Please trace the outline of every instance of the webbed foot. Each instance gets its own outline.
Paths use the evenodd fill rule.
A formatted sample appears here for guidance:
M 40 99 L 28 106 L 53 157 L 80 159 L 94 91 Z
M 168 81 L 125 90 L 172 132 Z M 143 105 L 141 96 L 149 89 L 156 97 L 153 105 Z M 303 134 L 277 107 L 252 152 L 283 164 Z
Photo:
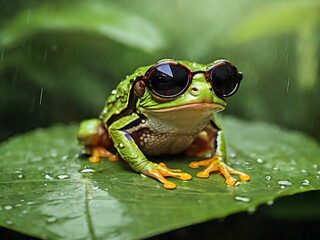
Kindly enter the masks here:
M 194 169 L 199 167 L 202 166 L 206 166 L 206 168 L 198 173 L 197 176 L 201 178 L 208 178 L 211 172 L 218 172 L 218 173 L 223 175 L 226 179 L 227 180 L 225 182 L 229 185 L 235 185 L 237 181 L 234 177 L 231 176 L 231 174 L 234 174 L 239 176 L 241 180 L 247 181 L 250 180 L 250 176 L 242 172 L 236 170 L 230 167 L 219 159 L 219 156 L 215 156 L 207 160 L 199 161 L 190 162 L 189 167 Z
M 164 163 L 160 163 L 158 164 L 154 164 L 146 166 L 141 172 L 142 173 L 148 176 L 155 178 L 161 182 L 163 183 L 163 187 L 167 189 L 174 189 L 176 188 L 176 184 L 169 181 L 164 177 L 173 177 L 178 178 L 182 180 L 189 180 L 193 177 L 190 174 L 186 173 L 181 173 L 181 170 L 177 169 L 169 169 Z
M 89 158 L 89 161 L 94 163 L 96 162 L 100 162 L 100 157 L 109 157 L 107 158 L 111 161 L 118 161 L 119 159 L 119 157 L 117 155 L 110 152 L 103 147 L 101 146 L 91 146 L 86 149 L 88 151 L 86 152 L 93 155 Z

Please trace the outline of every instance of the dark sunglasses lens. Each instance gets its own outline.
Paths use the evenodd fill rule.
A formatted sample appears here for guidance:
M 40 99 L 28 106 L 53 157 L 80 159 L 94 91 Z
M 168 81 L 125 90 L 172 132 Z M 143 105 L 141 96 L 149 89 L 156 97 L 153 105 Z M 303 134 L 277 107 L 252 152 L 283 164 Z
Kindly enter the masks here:
M 154 92 L 160 96 L 167 97 L 173 97 L 184 91 L 188 84 L 189 79 L 189 75 L 188 71 L 184 68 L 178 65 L 163 64 L 157 67 L 149 76 L 150 86 Z
M 211 74 L 211 80 L 214 88 L 217 93 L 218 94 L 225 97 L 230 95 L 233 94 L 237 87 L 239 83 L 238 77 L 236 71 L 232 66 L 225 64 L 220 66 L 219 66 L 214 69 Z

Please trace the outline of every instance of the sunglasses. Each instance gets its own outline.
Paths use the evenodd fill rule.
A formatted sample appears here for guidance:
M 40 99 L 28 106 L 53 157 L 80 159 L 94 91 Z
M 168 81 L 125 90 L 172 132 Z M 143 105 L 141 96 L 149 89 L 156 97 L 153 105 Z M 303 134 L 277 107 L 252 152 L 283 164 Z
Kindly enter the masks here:
M 237 71 L 237 68 L 227 61 L 220 61 L 208 67 L 206 71 L 192 71 L 185 66 L 179 63 L 171 61 L 164 61 L 149 68 L 145 74 L 138 77 L 138 80 L 142 80 L 151 92 L 156 96 L 160 98 L 173 98 L 177 97 L 185 92 L 191 84 L 193 77 L 199 73 L 204 74 L 207 81 L 211 83 L 212 88 L 218 97 L 223 98 L 233 95 L 238 89 L 242 77 L 242 73 Z

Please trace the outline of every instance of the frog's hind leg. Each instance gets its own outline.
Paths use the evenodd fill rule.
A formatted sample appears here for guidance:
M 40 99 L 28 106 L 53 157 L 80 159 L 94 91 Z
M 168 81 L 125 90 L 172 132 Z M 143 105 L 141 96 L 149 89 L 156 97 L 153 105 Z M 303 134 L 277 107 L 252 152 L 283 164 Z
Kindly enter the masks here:
M 90 162 L 99 162 L 101 157 L 107 157 L 111 161 L 116 161 L 120 158 L 108 150 L 113 147 L 113 143 L 108 137 L 106 129 L 102 123 L 100 119 L 92 119 L 81 122 L 77 135 L 79 144 L 84 145 L 86 150 L 86 153 L 92 155 L 89 159 Z
M 246 181 L 250 180 L 250 176 L 246 174 L 236 170 L 230 167 L 226 164 L 226 152 L 224 136 L 223 132 L 216 122 L 213 121 L 203 130 L 207 133 L 205 134 L 201 132 L 198 137 L 194 142 L 189 148 L 186 153 L 192 153 L 197 157 L 207 157 L 204 155 L 202 155 L 208 148 L 211 152 L 211 157 L 208 159 L 200 161 L 195 161 L 190 163 L 188 167 L 195 169 L 204 166 L 207 167 L 196 175 L 201 178 L 208 178 L 211 172 L 216 172 L 224 176 L 228 185 L 233 185 L 238 181 L 230 174 L 238 175 L 240 179 Z

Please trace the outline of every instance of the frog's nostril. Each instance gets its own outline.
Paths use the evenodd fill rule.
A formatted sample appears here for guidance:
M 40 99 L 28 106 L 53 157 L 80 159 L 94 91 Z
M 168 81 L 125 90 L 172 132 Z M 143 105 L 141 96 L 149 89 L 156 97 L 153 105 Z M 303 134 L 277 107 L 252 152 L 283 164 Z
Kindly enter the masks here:
M 194 96 L 198 96 L 200 93 L 199 88 L 195 87 L 191 87 L 193 88 L 190 88 L 189 93 L 190 91 L 190 94 Z

